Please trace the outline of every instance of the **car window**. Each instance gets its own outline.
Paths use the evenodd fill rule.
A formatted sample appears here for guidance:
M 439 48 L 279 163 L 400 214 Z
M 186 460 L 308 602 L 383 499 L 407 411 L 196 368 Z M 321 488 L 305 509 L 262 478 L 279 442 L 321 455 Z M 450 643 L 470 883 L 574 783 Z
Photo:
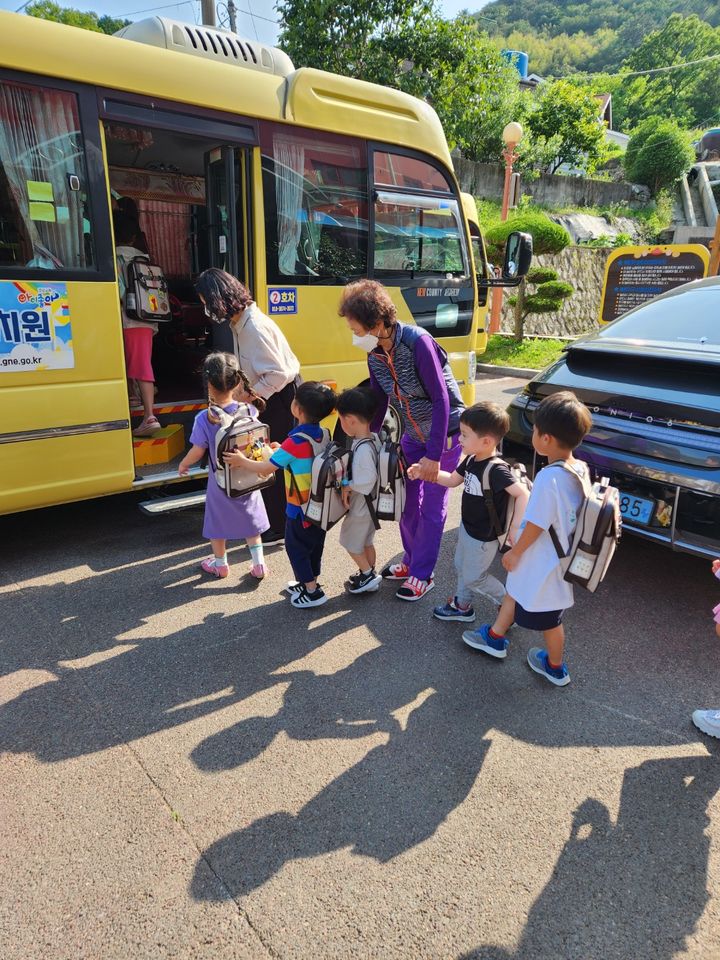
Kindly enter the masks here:
M 631 313 L 602 328 L 598 333 L 599 339 L 620 337 L 624 339 L 675 343 L 679 346 L 699 346 L 720 350 L 720 286 L 695 289 L 677 295 L 649 302 Z

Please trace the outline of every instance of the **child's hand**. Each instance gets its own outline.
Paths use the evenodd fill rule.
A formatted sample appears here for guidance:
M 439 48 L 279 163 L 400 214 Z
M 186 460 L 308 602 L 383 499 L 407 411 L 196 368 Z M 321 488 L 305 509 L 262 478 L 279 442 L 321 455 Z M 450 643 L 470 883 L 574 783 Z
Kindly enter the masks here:
M 189 474 L 190 466 L 183 459 L 178 466 L 178 474 L 181 476 L 186 476 Z
M 502 555 L 502 564 L 506 571 L 511 572 L 515 570 L 520 560 L 521 555 L 517 553 L 513 548 L 511 550 Z
M 717 559 L 712 562 L 712 570 L 713 574 L 717 575 L 720 570 L 720 558 Z
M 280 443 L 278 442 L 270 442 L 269 445 L 273 450 L 276 450 L 280 448 Z
M 419 464 L 416 463 L 409 466 L 407 471 L 408 477 L 412 480 L 419 479 L 419 473 L 420 469 Z
M 346 509 L 349 509 L 350 505 L 351 492 L 350 487 L 346 486 L 342 488 L 341 494 L 341 498 L 343 505 Z
M 223 456 L 224 462 L 232 468 L 240 468 L 248 466 L 256 466 L 256 461 L 251 460 L 238 450 L 230 452 L 226 452 Z

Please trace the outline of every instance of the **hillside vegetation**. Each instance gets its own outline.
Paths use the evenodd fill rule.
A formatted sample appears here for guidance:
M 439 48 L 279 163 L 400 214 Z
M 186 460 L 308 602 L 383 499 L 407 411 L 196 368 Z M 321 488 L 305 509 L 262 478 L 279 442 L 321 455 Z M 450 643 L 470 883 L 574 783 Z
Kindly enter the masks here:
M 688 16 L 694 14 L 712 26 L 720 26 L 720 4 L 713 0 L 685 0 L 680 4 L 675 0 L 559 0 L 492 0 L 478 14 L 495 22 L 495 26 L 484 19 L 480 20 L 483 29 L 507 41 L 512 48 L 524 50 L 530 54 L 531 70 L 544 75 L 561 75 L 574 71 L 611 71 L 619 68 L 649 33 L 662 28 L 672 13 Z

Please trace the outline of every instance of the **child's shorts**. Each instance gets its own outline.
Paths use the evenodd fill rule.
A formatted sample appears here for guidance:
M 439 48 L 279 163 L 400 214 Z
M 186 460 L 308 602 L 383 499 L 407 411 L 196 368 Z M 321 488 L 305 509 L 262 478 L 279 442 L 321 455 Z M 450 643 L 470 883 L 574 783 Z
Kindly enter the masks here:
M 563 610 L 531 612 L 524 609 L 520 604 L 516 602 L 515 607 L 515 624 L 526 629 L 542 632 L 556 628 L 561 624 L 564 612 Z
M 356 514 L 350 511 L 343 520 L 341 527 L 339 541 L 341 546 L 351 554 L 357 555 L 363 552 L 365 548 L 373 544 L 376 531 L 369 513 Z
M 151 363 L 154 330 L 149 327 L 136 327 L 134 328 L 124 328 L 123 333 L 127 378 L 141 381 L 154 382 L 154 376 Z

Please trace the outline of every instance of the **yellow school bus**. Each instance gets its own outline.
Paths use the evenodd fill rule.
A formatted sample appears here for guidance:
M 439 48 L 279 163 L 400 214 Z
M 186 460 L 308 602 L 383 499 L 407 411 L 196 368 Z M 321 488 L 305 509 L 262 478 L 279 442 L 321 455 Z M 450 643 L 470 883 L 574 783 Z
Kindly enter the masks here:
M 472 198 L 461 197 L 442 127 L 430 106 L 401 92 L 310 69 L 296 69 L 283 52 L 212 28 L 159 18 L 138 22 L 111 37 L 5 12 L 0 15 L 0 161 L 0 514 L 177 481 L 177 452 L 145 465 L 132 435 L 112 230 L 112 207 L 126 197 L 133 201 L 152 258 L 168 278 L 173 312 L 155 338 L 156 413 L 166 427 L 179 424 L 185 444 L 192 416 L 203 404 L 199 367 L 209 349 L 231 347 L 230 329 L 209 324 L 193 290 L 193 277 L 211 265 L 227 270 L 246 282 L 260 307 L 280 324 L 301 362 L 305 379 L 333 380 L 342 388 L 367 379 L 366 359 L 336 313 L 342 286 L 355 277 L 372 276 L 390 287 L 401 320 L 425 326 L 445 347 L 466 402 L 474 401 L 475 351 L 483 345 L 486 290 L 479 297 L 471 243 L 481 244 Z

